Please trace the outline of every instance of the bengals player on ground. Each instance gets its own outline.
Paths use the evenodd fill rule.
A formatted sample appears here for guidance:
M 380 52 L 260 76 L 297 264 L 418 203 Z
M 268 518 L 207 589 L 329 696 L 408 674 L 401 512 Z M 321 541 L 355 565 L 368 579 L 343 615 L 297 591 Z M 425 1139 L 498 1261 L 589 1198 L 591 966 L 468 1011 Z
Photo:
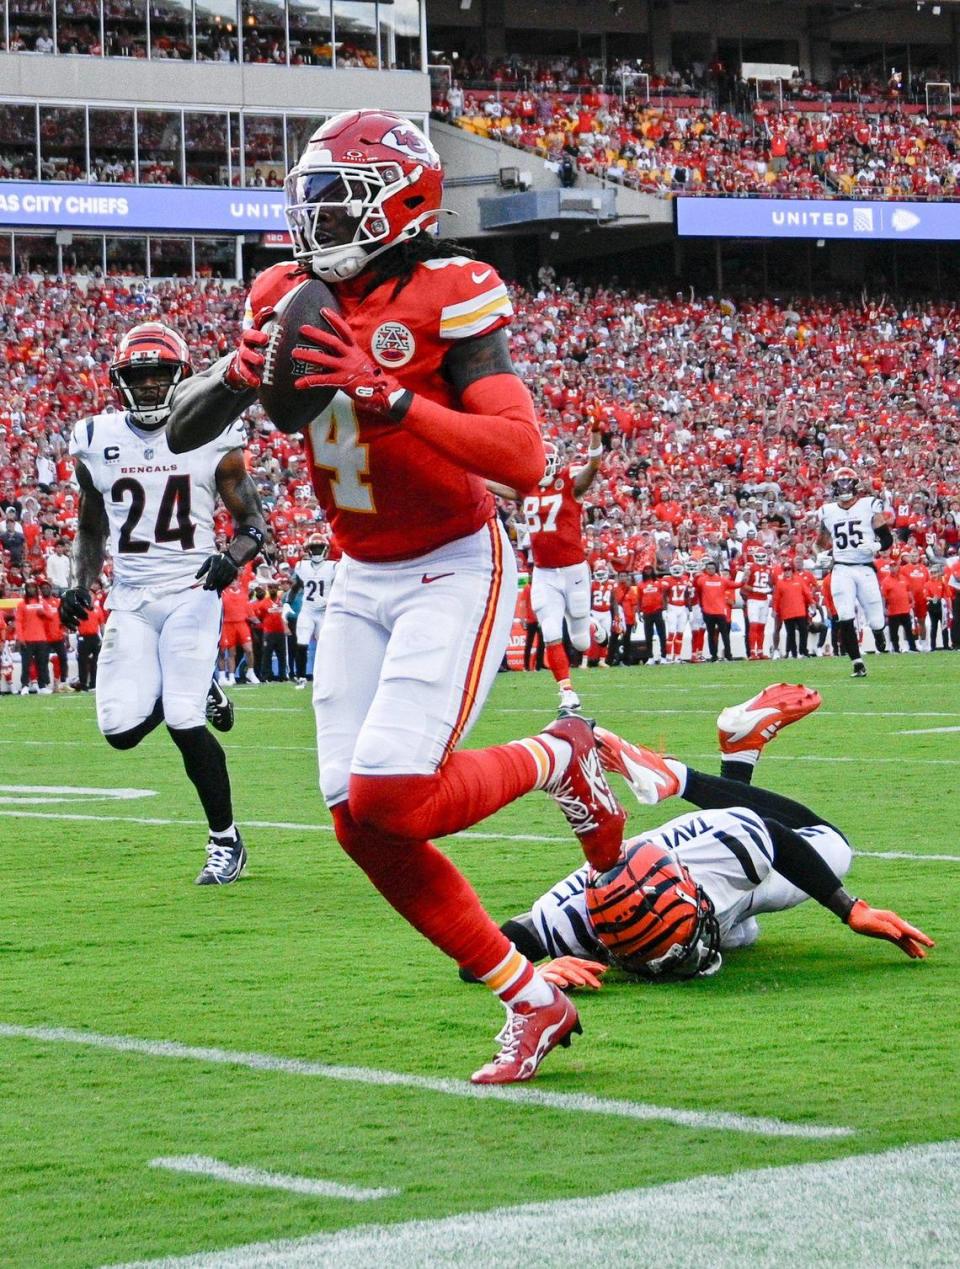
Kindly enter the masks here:
M 545 789 L 560 805 L 590 859 L 609 867 L 619 854 L 625 817 L 601 771 L 591 725 L 577 716 L 560 717 L 538 735 L 484 750 L 458 751 L 497 674 L 512 623 L 517 586 L 514 558 L 494 509 L 487 481 L 515 489 L 533 489 L 544 475 L 543 447 L 529 394 L 512 367 L 505 330 L 513 308 L 497 272 L 422 233 L 438 220 L 443 170 L 428 139 L 404 118 L 384 112 L 356 111 L 334 117 L 317 130 L 285 185 L 296 261 L 272 267 L 255 281 L 249 297 L 250 326 L 237 349 L 179 392 L 168 433 L 174 450 L 194 446 L 254 402 L 263 367 L 263 323 L 281 299 L 313 273 L 334 289 L 341 313 L 324 312 L 332 331 L 304 325 L 295 357 L 313 368 L 296 386 L 337 388 L 334 398 L 305 429 L 305 446 L 319 503 L 343 552 L 317 643 L 313 693 L 322 788 L 340 844 L 397 911 L 461 966 L 486 982 L 508 1008 L 497 1055 L 472 1076 L 478 1084 L 530 1080 L 545 1055 L 581 1028 L 574 1006 L 503 935 L 460 872 L 428 839 L 465 829 L 530 790 Z

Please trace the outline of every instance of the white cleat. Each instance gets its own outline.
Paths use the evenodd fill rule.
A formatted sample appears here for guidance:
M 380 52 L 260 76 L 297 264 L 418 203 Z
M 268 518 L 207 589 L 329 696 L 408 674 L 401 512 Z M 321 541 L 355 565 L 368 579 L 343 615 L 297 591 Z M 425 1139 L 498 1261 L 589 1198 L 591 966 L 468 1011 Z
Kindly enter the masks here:
M 581 709 L 581 702 L 579 697 L 575 691 L 571 688 L 565 688 L 560 690 L 559 696 L 560 700 L 559 706 L 560 710 L 573 710 L 577 711 Z

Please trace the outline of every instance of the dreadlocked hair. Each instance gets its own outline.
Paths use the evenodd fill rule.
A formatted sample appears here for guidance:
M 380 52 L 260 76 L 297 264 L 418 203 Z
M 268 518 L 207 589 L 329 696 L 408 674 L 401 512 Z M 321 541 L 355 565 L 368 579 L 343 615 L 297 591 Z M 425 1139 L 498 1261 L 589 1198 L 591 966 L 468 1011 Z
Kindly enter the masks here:
M 369 281 L 365 290 L 364 297 L 389 280 L 395 279 L 396 283 L 391 295 L 391 300 L 395 299 L 410 281 L 417 265 L 425 261 L 460 256 L 475 259 L 475 252 L 452 239 L 438 239 L 427 233 L 420 233 L 413 238 L 401 243 L 372 260 L 368 268 Z

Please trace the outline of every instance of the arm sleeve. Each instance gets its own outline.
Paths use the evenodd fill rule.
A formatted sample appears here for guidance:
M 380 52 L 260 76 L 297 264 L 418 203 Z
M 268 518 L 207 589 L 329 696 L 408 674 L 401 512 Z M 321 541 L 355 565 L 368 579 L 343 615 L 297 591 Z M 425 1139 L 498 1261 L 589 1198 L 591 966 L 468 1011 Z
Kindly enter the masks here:
M 824 906 L 829 906 L 832 911 L 838 910 L 834 907 L 836 893 L 843 889 L 841 880 L 829 867 L 809 842 L 795 831 L 775 820 L 763 819 L 770 834 L 774 847 L 773 867 L 786 879 Z
M 530 394 L 520 379 L 513 374 L 497 374 L 482 378 L 469 385 L 462 394 L 463 411 L 454 410 L 415 394 L 403 418 L 403 426 L 449 460 L 478 476 L 521 490 L 534 487 L 544 472 L 544 452 Z
M 893 536 L 890 528 L 887 524 L 883 524 L 874 530 L 880 546 L 881 550 L 887 550 L 891 548 L 893 544 Z

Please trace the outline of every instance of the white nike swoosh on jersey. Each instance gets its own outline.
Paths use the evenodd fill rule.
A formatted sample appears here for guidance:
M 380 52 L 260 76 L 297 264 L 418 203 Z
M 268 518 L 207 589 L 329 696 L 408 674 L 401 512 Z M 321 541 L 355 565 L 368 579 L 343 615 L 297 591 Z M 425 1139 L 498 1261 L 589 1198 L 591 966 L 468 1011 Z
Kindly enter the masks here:
M 489 269 L 478 274 L 472 272 L 471 277 L 475 284 L 480 284 L 486 280 L 491 274 L 493 270 Z

